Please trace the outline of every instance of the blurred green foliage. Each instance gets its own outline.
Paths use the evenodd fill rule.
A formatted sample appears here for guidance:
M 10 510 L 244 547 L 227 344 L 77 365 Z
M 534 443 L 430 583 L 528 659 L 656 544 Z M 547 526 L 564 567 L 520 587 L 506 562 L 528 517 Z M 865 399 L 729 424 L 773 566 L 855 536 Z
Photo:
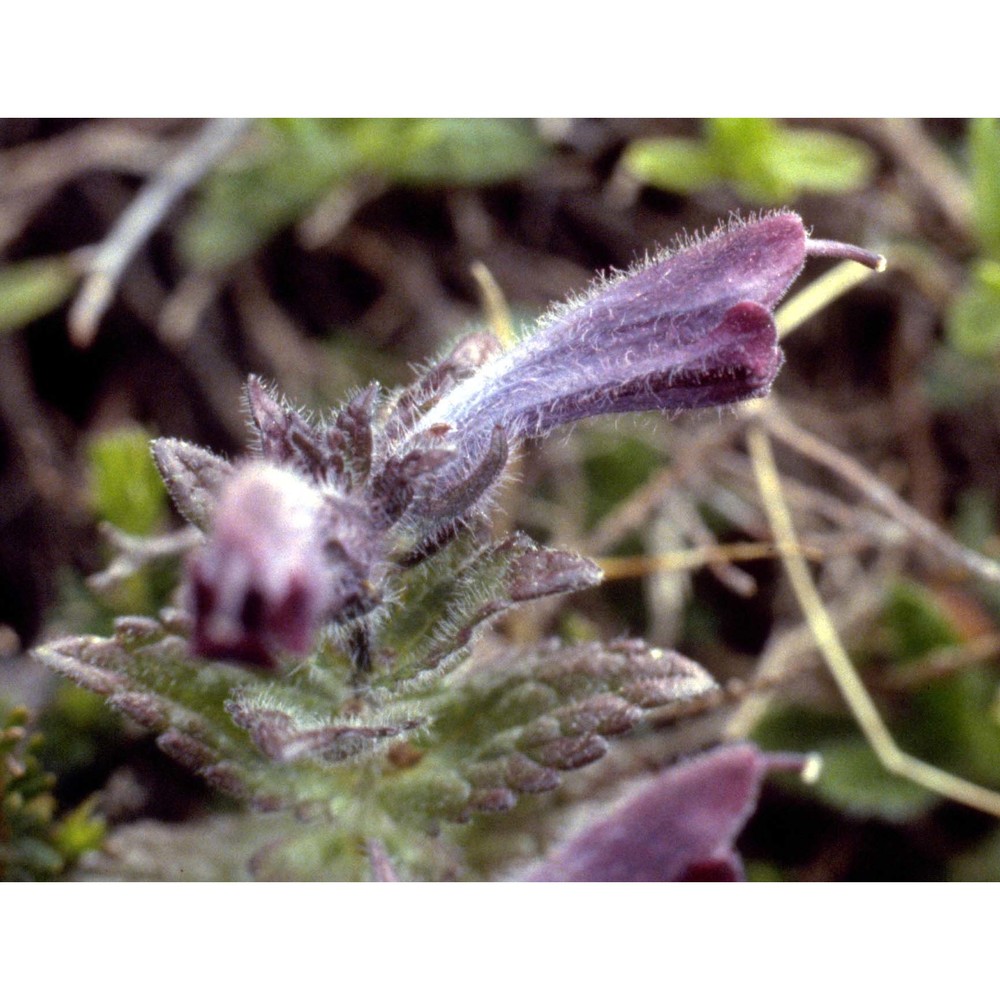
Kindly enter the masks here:
M 972 359 L 991 359 L 995 361 L 1000 357 L 1000 119 L 974 119 L 969 124 L 967 149 L 972 199 L 973 224 L 979 256 L 972 262 L 965 286 L 953 301 L 947 316 L 947 331 L 950 344 L 961 354 Z
M 857 189 L 869 182 L 876 162 L 868 146 L 844 136 L 818 130 L 790 129 L 769 118 L 713 118 L 703 120 L 701 139 L 677 138 L 655 138 L 632 142 L 624 153 L 624 164 L 633 175 L 649 184 L 686 195 L 722 183 L 731 186 L 746 200 L 777 205 L 790 201 L 806 192 L 833 194 Z
M 62 875 L 83 853 L 100 848 L 105 831 L 103 820 L 93 815 L 93 804 L 89 800 L 61 817 L 56 817 L 57 803 L 52 791 L 56 779 L 41 766 L 37 754 L 43 736 L 30 730 L 28 712 L 22 708 L 7 710 L 0 707 L 0 880 L 13 881 L 49 879 Z
M 615 433 L 596 427 L 589 427 L 579 433 L 585 452 L 583 467 L 587 489 L 587 526 L 592 527 L 634 491 L 645 483 L 651 475 L 663 466 L 664 456 L 640 436 L 629 434 L 620 426 Z
M 1000 259 L 1000 120 L 983 118 L 969 121 L 968 146 L 972 191 L 974 202 L 974 222 L 981 250 L 994 259 Z
M 151 456 L 149 443 L 151 435 L 140 427 L 127 427 L 90 438 L 87 453 L 92 503 L 96 517 L 132 535 L 148 535 L 161 525 L 167 510 L 166 491 Z
M 852 721 L 842 715 L 796 707 L 783 707 L 772 710 L 756 728 L 754 737 L 764 748 L 820 752 L 824 766 L 816 784 L 806 787 L 813 796 L 851 815 L 901 822 L 917 817 L 938 801 L 934 794 L 885 770 Z M 965 666 L 959 671 L 925 679 L 916 674 L 904 711 L 890 722 L 902 748 L 971 780 L 990 785 L 1000 785 L 1000 727 L 990 711 L 996 692 L 996 672 L 986 667 Z M 914 670 L 932 652 L 961 646 L 962 637 L 934 592 L 910 581 L 900 581 L 888 592 L 883 617 L 882 656 L 889 660 L 891 677 L 905 685 L 908 670 Z
M 78 270 L 67 255 L 45 258 L 39 258 L 8 265 L 0 269 L 0 335 L 21 328 L 62 305 L 74 291 L 79 278 Z
M 183 225 L 181 248 L 185 259 L 196 268 L 222 268 L 249 255 L 278 231 L 303 216 L 318 201 L 355 178 L 372 177 L 404 185 L 487 185 L 513 179 L 535 168 L 547 150 L 531 124 L 515 119 L 305 119 L 261 120 L 248 150 L 215 171 L 203 186 L 199 200 Z
M 36 727 L 43 737 L 35 751 L 44 767 L 58 778 L 80 772 L 99 764 L 105 755 L 116 752 L 122 740 L 123 723 L 120 716 L 110 709 L 103 698 L 60 679 L 46 705 L 39 714 Z
M 87 470 L 91 505 L 97 522 L 109 525 L 122 534 L 113 537 L 109 547 L 116 550 L 116 557 L 129 560 L 129 571 L 119 576 L 112 585 L 90 588 L 70 585 L 69 590 L 76 592 L 77 611 L 96 623 L 104 623 L 105 631 L 114 615 L 148 613 L 162 605 L 175 585 L 176 559 L 153 558 L 142 554 L 142 539 L 151 537 L 165 527 L 168 509 L 167 494 L 151 456 L 149 445 L 151 435 L 140 427 L 131 426 L 92 436 L 87 445 Z

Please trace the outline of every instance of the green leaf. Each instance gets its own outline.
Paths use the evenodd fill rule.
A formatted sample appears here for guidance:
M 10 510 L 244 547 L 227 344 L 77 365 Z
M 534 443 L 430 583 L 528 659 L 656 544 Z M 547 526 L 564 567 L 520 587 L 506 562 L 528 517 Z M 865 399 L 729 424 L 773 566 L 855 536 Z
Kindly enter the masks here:
M 0 334 L 19 329 L 59 307 L 73 293 L 80 275 L 67 257 L 54 257 L 30 260 L 6 266 L 0 270 Z
M 818 781 L 807 785 L 797 780 L 792 787 L 850 815 L 862 818 L 879 818 L 892 822 L 903 822 L 920 815 L 938 801 L 936 796 L 912 782 L 895 776 L 886 771 L 862 736 L 857 731 L 852 721 L 844 717 L 802 708 L 783 707 L 770 711 L 754 730 L 753 738 L 762 748 L 781 751 L 818 752 L 823 760 Z
M 836 134 L 814 130 L 781 130 L 769 150 L 771 174 L 785 184 L 792 196 L 804 190 L 822 194 L 833 194 L 859 189 L 869 182 L 875 165 L 875 157 L 869 148 L 861 142 Z
M 512 808 L 521 794 L 547 792 L 561 784 L 560 773 L 583 767 L 605 755 L 608 739 L 631 731 L 648 712 L 703 696 L 716 689 L 715 683 L 701 667 L 682 656 L 634 642 L 564 646 L 549 642 L 474 664 L 428 704 L 431 722 L 425 734 L 415 736 L 412 743 L 427 755 L 407 778 L 418 786 L 424 773 L 460 775 L 468 787 L 459 817 L 464 819 L 476 811 L 497 812 Z
M 896 822 L 905 822 L 921 815 L 938 802 L 936 795 L 911 781 L 889 773 L 879 761 L 865 740 L 860 735 L 837 741 L 826 741 L 818 747 L 823 763 L 821 774 L 813 789 L 819 798 L 851 815 L 862 817 L 874 817 Z
M 972 781 L 992 787 L 1000 787 L 1000 726 L 991 711 L 997 691 L 997 677 L 995 671 L 985 668 L 967 667 L 959 673 L 932 682 L 915 692 L 907 716 L 904 734 L 906 746 L 914 752 Z
M 772 119 L 754 118 L 712 118 L 705 121 L 704 129 L 707 145 L 723 178 L 729 181 L 745 196 L 755 200 L 773 203 L 788 200 L 793 195 L 786 182 L 775 172 L 776 160 L 773 150 L 779 138 L 779 126 Z
M 638 179 L 665 190 L 685 194 L 693 193 L 708 187 L 719 181 L 719 173 L 715 158 L 703 141 L 684 138 L 661 138 L 635 141 L 628 146 L 623 156 L 623 164 Z
M 804 192 L 837 193 L 858 188 L 868 181 L 874 166 L 874 156 L 864 144 L 829 132 L 786 129 L 770 119 L 710 119 L 706 124 L 706 136 L 723 172 L 745 197 L 777 203 L 792 200 Z
M 392 689 L 423 675 L 423 684 L 458 666 L 464 660 L 464 651 L 488 621 L 519 603 L 596 584 L 601 574 L 595 565 L 582 557 L 541 547 L 519 532 L 498 543 L 482 546 L 471 535 L 446 547 L 444 551 L 400 575 L 400 590 L 375 634 L 377 647 L 392 651 L 392 662 L 378 671 L 372 685 L 381 689 Z
M 188 263 L 199 268 L 223 268 L 250 254 L 282 229 L 296 221 L 329 192 L 363 174 L 408 184 L 490 184 L 522 175 L 541 161 L 546 147 L 527 122 L 501 119 L 329 119 L 301 118 L 260 121 L 248 152 L 223 164 L 203 184 L 193 211 L 182 226 L 181 249 Z
M 969 358 L 996 360 L 1000 351 L 1000 262 L 992 260 L 979 260 L 973 267 L 970 280 L 952 303 L 946 318 L 946 329 L 949 342 L 957 351 Z
M 923 656 L 939 648 L 957 645 L 960 640 L 959 635 L 932 592 L 927 589 L 909 581 L 899 581 L 889 590 L 884 613 L 884 619 L 889 630 L 893 657 L 897 663 L 903 663 Z
M 101 519 L 132 535 L 148 535 L 158 526 L 166 510 L 166 490 L 150 454 L 149 435 L 141 428 L 114 430 L 91 439 L 87 449 L 92 500 L 96 515 Z
M 789 130 L 770 118 L 713 118 L 703 121 L 704 140 L 656 139 L 636 141 L 626 151 L 624 163 L 637 177 L 669 190 L 688 193 L 719 183 L 729 183 L 747 200 L 777 204 L 792 200 L 803 192 L 836 193 L 856 189 L 869 181 L 876 162 L 873 154 L 863 143 L 832 133 L 815 130 Z
M 503 119 L 429 119 L 363 119 L 358 122 L 352 138 L 356 151 L 370 171 L 403 183 L 427 185 L 481 185 L 494 184 L 521 176 L 536 167 L 545 154 L 545 146 L 528 122 Z
M 337 712 L 343 690 L 329 674 L 348 675 L 348 663 L 322 664 L 325 650 L 288 676 L 260 674 L 232 665 L 204 661 L 190 656 L 185 637 L 170 628 L 183 628 L 183 619 L 168 626 L 149 618 L 133 616 L 117 619 L 114 638 L 88 636 L 59 640 L 35 650 L 37 659 L 85 688 L 107 697 L 110 705 L 159 736 L 157 742 L 163 751 L 223 792 L 271 808 L 311 802 L 336 803 L 349 786 L 355 796 L 357 779 L 323 758 L 326 744 L 312 757 L 274 752 L 275 742 L 259 729 L 261 721 L 280 728 L 278 735 L 322 740 L 333 727 L 354 727 L 360 740 L 374 743 L 381 737 L 378 728 L 395 724 L 383 709 L 356 706 L 347 718 Z M 334 733 L 333 749 L 339 751 L 351 734 Z M 265 706 L 274 706 L 269 717 Z
M 65 816 L 56 826 L 53 832 L 54 846 L 69 863 L 74 862 L 87 852 L 99 849 L 102 845 L 107 831 L 106 823 L 102 818 L 93 814 L 95 799 L 88 799 Z
M 897 727 L 901 744 L 915 754 L 982 784 L 1000 786 L 1000 729 L 990 711 L 995 695 L 997 680 L 994 670 L 970 665 L 957 673 L 927 682 L 913 692 L 905 714 Z M 884 617 L 890 636 L 890 645 L 896 664 L 903 666 L 936 650 L 960 645 L 961 637 L 932 591 L 910 582 L 900 582 L 890 590 Z
M 976 229 L 981 246 L 986 253 L 1000 259 L 1000 119 L 983 118 L 970 121 L 968 141 Z
M 180 242 L 182 254 L 190 266 L 203 269 L 224 268 L 254 252 L 281 229 L 298 219 L 339 181 L 347 179 L 359 165 L 359 157 L 336 120 L 328 124 L 315 119 L 290 119 L 277 122 L 257 122 L 249 151 L 222 164 L 202 185 L 194 207 L 181 227 Z

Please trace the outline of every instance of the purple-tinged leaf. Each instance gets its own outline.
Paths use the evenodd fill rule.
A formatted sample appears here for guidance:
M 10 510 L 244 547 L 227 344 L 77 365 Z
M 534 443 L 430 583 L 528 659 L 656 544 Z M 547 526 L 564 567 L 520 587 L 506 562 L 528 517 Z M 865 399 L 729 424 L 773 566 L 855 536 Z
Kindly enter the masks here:
M 517 794 L 509 788 L 501 787 L 485 789 L 476 789 L 470 794 L 467 805 L 458 818 L 462 821 L 467 820 L 474 813 L 496 813 L 508 811 L 517 804 Z
M 572 593 L 595 586 L 603 580 L 603 571 L 589 559 L 571 552 L 540 547 L 527 550 L 515 560 L 510 571 L 511 582 L 509 591 L 510 601 L 522 602 L 563 593 Z
M 291 406 L 278 400 L 264 386 L 263 382 L 254 375 L 248 379 L 246 391 L 248 406 L 258 438 L 261 456 L 266 461 L 290 467 L 317 483 L 338 482 L 344 471 L 345 461 L 343 435 L 334 428 L 326 429 L 313 426 Z
M 663 683 L 660 700 L 646 707 L 655 708 L 685 701 L 717 688 L 703 668 L 678 654 L 652 649 L 639 642 L 610 644 L 590 643 L 575 647 L 549 643 L 515 651 L 459 675 L 430 724 L 443 745 L 450 746 L 460 774 L 470 785 L 470 794 L 455 814 L 457 820 L 469 819 L 485 802 L 488 812 L 511 807 L 519 795 L 548 792 L 561 784 L 561 773 L 584 767 L 601 758 L 608 751 L 608 738 L 625 734 L 643 720 L 643 708 L 629 701 L 623 692 L 640 681 L 659 678 Z
M 152 731 L 159 731 L 164 729 L 169 721 L 169 710 L 158 697 L 152 694 L 136 691 L 124 691 L 111 695 L 108 699 L 108 705 L 128 716 L 142 726 Z
M 449 469 L 425 496 L 420 499 L 415 506 L 419 515 L 432 521 L 439 526 L 465 514 L 472 509 L 498 479 L 507 464 L 509 449 L 506 433 L 498 426 L 493 428 L 488 444 L 482 456 L 478 456 L 467 469 L 457 465 L 454 470 Z
M 203 741 L 172 726 L 158 736 L 156 742 L 158 747 L 175 761 L 191 771 L 202 774 L 209 767 L 219 762 L 219 754 Z
M 645 782 L 628 801 L 578 834 L 528 876 L 531 881 L 654 881 L 731 880 L 744 877 L 734 842 L 755 809 L 764 777 L 774 767 L 788 768 L 788 757 L 771 757 L 749 743 L 725 746 L 682 762 Z
M 261 455 L 264 459 L 278 463 L 291 462 L 297 457 L 289 437 L 297 430 L 308 437 L 311 429 L 304 418 L 291 407 L 280 402 L 266 389 L 261 379 L 251 374 L 246 384 L 246 398 L 250 414 L 259 439 Z
M 254 705 L 238 700 L 227 702 L 226 708 L 235 723 L 247 731 L 255 745 L 271 759 L 282 762 L 290 762 L 306 758 L 333 762 L 343 760 L 372 750 L 384 741 L 397 737 L 421 725 L 421 720 L 408 719 L 396 724 L 376 725 L 350 724 L 333 724 L 303 727 L 287 712 Z
M 504 773 L 504 784 L 512 790 L 521 793 L 539 794 L 553 789 L 561 783 L 556 769 L 549 765 L 541 764 L 522 753 L 513 753 L 503 761 Z
M 335 424 L 335 430 L 342 438 L 352 477 L 356 486 L 368 476 L 372 464 L 374 444 L 372 422 L 372 412 L 378 393 L 377 386 L 372 385 L 358 393 L 338 415 Z
M 421 479 L 432 473 L 454 457 L 454 449 L 428 446 L 414 448 L 400 456 L 393 456 L 386 460 L 380 472 L 373 477 L 368 491 L 373 505 L 373 528 L 383 529 L 396 523 L 413 501 Z
M 89 636 L 65 638 L 51 642 L 34 650 L 33 655 L 44 664 L 84 688 L 100 695 L 109 696 L 126 688 L 126 681 L 113 668 L 113 653 L 108 653 L 109 641 Z
M 595 734 L 589 734 L 567 736 L 544 743 L 531 749 L 532 757 L 543 766 L 552 767 L 562 770 L 575 770 L 595 761 L 604 756 L 608 748 L 607 741 Z
M 434 364 L 411 386 L 401 392 L 386 419 L 383 433 L 388 441 L 394 442 L 411 430 L 418 420 L 422 410 L 436 403 L 446 391 L 469 376 L 489 358 L 499 353 L 502 349 L 498 340 L 490 332 L 482 331 L 465 337 L 440 361 Z
M 540 764 L 523 753 L 516 752 L 507 755 L 475 763 L 464 768 L 463 774 L 473 788 L 484 790 L 499 788 L 506 788 L 514 792 L 537 794 L 557 788 L 561 780 L 557 770 L 552 767 Z
M 161 438 L 153 442 L 152 449 L 153 458 L 175 505 L 182 516 L 192 524 L 204 531 L 208 529 L 215 504 L 223 484 L 232 471 L 232 465 L 226 460 L 203 448 L 180 440 Z

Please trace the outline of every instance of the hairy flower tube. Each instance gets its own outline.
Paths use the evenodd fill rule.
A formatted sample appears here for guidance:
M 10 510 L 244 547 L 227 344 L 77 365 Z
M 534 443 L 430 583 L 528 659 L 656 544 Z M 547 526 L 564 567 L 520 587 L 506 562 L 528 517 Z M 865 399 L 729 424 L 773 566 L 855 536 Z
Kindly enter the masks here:
M 560 307 L 543 319 L 538 332 L 488 364 L 437 404 L 424 418 L 425 427 L 439 422 L 454 426 L 460 438 L 482 437 L 494 425 L 502 426 L 509 440 L 540 435 L 560 425 L 600 414 L 649 410 L 675 411 L 724 405 L 766 395 L 783 361 L 772 312 L 811 255 L 850 258 L 872 267 L 880 266 L 879 256 L 844 244 L 809 239 L 800 216 L 786 211 L 726 227 L 671 254 L 662 255 L 618 278 L 598 284 L 590 294 Z
M 537 332 L 504 353 L 491 333 L 467 337 L 411 386 L 390 395 L 371 385 L 323 424 L 313 424 L 251 379 L 247 395 L 261 454 L 235 466 L 182 442 L 158 441 L 153 452 L 178 507 L 209 534 L 204 547 L 190 560 L 188 578 L 194 650 L 201 655 L 271 664 L 278 652 L 306 653 L 321 627 L 360 621 L 382 603 L 395 574 L 435 553 L 484 512 L 485 502 L 518 441 L 600 414 L 648 410 L 673 411 L 726 405 L 767 394 L 783 361 L 772 312 L 810 255 L 849 258 L 877 268 L 882 258 L 852 246 L 810 239 L 799 216 L 787 211 L 731 225 L 607 282 L 544 318 Z M 573 566 L 519 587 L 549 593 L 590 585 L 600 577 L 595 566 L 575 557 Z M 363 628 L 353 633 L 353 654 L 359 670 L 368 669 L 368 642 Z

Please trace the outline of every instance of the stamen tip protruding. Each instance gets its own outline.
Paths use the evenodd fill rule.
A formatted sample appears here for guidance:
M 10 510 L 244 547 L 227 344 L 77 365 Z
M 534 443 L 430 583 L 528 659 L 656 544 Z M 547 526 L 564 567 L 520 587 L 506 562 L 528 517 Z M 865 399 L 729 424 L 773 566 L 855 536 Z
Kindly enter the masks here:
M 877 272 L 885 271 L 887 264 L 886 259 L 883 255 L 848 244 L 837 241 L 806 239 L 806 255 L 811 256 L 827 257 L 853 260 Z

